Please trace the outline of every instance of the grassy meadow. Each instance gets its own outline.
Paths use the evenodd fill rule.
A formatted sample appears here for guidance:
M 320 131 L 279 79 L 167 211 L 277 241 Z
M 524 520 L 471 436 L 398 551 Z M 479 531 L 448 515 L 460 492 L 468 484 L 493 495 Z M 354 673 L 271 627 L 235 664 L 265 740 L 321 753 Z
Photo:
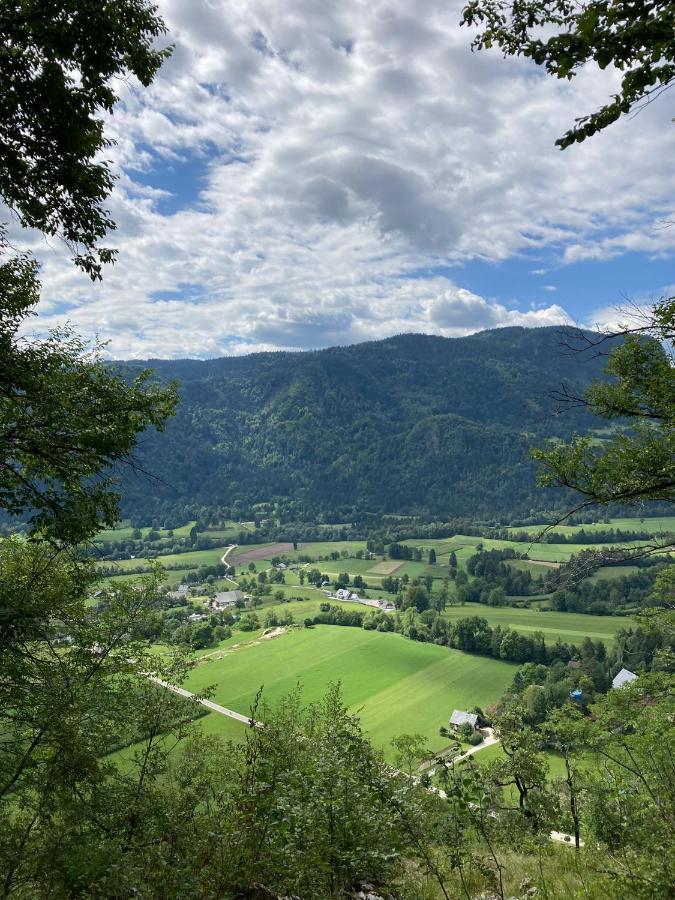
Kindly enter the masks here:
M 304 702 L 311 702 L 320 698 L 330 683 L 340 681 L 344 698 L 351 711 L 360 716 L 363 726 L 375 744 L 387 752 L 392 738 L 403 733 L 421 733 L 431 749 L 438 750 L 448 742 L 437 733 L 455 708 L 463 709 L 495 702 L 501 695 L 513 676 L 514 665 L 437 646 L 409 641 L 399 635 L 349 628 L 318 626 L 311 629 L 293 630 L 271 641 L 250 642 L 223 656 L 207 656 L 189 675 L 184 687 L 195 692 L 201 692 L 212 686 L 211 700 L 246 715 L 260 687 L 266 702 L 272 703 L 302 684 Z

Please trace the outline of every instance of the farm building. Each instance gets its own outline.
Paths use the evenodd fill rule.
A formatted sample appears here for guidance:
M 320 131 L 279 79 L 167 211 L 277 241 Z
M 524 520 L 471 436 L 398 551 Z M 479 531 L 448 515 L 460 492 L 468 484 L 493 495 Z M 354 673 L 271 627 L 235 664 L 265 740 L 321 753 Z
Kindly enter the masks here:
M 451 726 L 455 729 L 464 724 L 468 724 L 475 729 L 477 725 L 478 715 L 476 714 L 469 713 L 465 711 L 454 710 L 449 721 Z
M 359 600 L 358 594 L 354 593 L 347 589 L 340 588 L 335 592 L 335 597 L 340 600 Z
M 244 600 L 245 596 L 243 592 L 238 590 L 231 590 L 233 591 L 220 592 L 216 593 L 211 603 L 211 607 L 216 610 L 220 610 L 235 606 L 236 602 L 240 600 Z
M 622 668 L 613 679 L 612 684 L 612 688 L 618 688 L 630 683 L 637 679 L 637 675 L 629 670 Z
M 191 613 L 187 618 L 187 622 L 194 623 L 206 619 L 208 615 L 197 613 Z

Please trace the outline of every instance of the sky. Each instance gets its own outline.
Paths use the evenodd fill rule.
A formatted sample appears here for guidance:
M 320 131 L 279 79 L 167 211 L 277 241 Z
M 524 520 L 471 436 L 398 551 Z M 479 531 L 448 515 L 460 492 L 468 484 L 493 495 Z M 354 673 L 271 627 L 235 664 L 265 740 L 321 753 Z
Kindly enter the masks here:
M 44 291 L 34 328 L 41 331 L 70 322 L 84 337 L 109 340 L 106 353 L 115 358 L 211 357 L 279 349 L 305 349 L 354 343 L 411 331 L 453 336 L 509 325 L 597 324 L 617 320 L 616 306 L 656 299 L 674 283 L 675 229 L 674 94 L 663 98 L 583 144 L 561 151 L 553 143 L 577 118 L 599 107 L 617 89 L 617 73 L 589 66 L 570 82 L 554 80 L 523 59 L 504 59 L 499 52 L 471 52 L 472 31 L 459 26 L 462 4 L 446 0 L 342 0 L 159 0 L 174 51 L 149 90 L 131 82 L 119 82 L 120 100 L 106 128 L 117 145 L 105 151 L 119 177 L 109 206 L 118 227 L 106 244 L 118 247 L 119 258 L 98 286 L 73 267 L 63 247 L 34 238 L 33 248 L 41 261 Z

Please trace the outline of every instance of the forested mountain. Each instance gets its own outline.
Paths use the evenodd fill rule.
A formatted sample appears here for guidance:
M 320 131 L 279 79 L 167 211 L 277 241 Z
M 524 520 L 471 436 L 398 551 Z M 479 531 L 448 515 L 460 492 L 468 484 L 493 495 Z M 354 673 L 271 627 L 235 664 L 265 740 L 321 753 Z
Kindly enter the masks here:
M 153 483 L 132 476 L 124 484 L 124 512 L 132 516 L 171 515 L 190 507 L 222 505 L 244 509 L 254 502 L 277 500 L 284 519 L 324 518 L 336 521 L 382 512 L 442 516 L 503 517 L 522 516 L 561 503 L 561 495 L 535 487 L 536 466 L 527 458 L 530 445 L 598 425 L 581 410 L 571 409 L 558 416 L 551 394 L 563 384 L 576 393 L 601 372 L 602 360 L 566 352 L 560 328 L 505 328 L 454 339 L 410 333 L 380 341 L 310 352 L 281 352 L 208 360 L 148 361 L 159 378 L 179 380 L 181 403 L 165 434 L 147 436 L 139 451 L 140 463 L 160 480 Z M 145 364 L 129 363 L 131 371 Z

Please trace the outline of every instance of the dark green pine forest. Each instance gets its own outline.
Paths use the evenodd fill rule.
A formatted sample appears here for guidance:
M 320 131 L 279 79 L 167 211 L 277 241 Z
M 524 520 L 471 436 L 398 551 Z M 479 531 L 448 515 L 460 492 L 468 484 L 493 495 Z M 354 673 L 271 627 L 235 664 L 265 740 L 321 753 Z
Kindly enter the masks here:
M 148 361 L 158 378 L 179 381 L 180 405 L 163 435 L 148 434 L 136 453 L 143 468 L 158 477 L 151 492 L 146 481 L 127 476 L 124 486 L 124 514 L 141 519 L 175 513 L 178 508 L 279 500 L 286 520 L 353 520 L 368 514 L 395 513 L 408 515 L 510 519 L 561 506 L 566 498 L 559 489 L 542 490 L 536 483 L 537 467 L 528 454 L 531 446 L 599 428 L 598 419 L 569 404 L 561 410 L 553 395 L 563 389 L 579 396 L 602 371 L 605 358 L 570 351 L 565 328 L 503 328 L 456 339 L 410 333 L 380 341 L 303 353 L 278 352 L 209 360 Z M 132 371 L 146 363 L 124 364 Z

